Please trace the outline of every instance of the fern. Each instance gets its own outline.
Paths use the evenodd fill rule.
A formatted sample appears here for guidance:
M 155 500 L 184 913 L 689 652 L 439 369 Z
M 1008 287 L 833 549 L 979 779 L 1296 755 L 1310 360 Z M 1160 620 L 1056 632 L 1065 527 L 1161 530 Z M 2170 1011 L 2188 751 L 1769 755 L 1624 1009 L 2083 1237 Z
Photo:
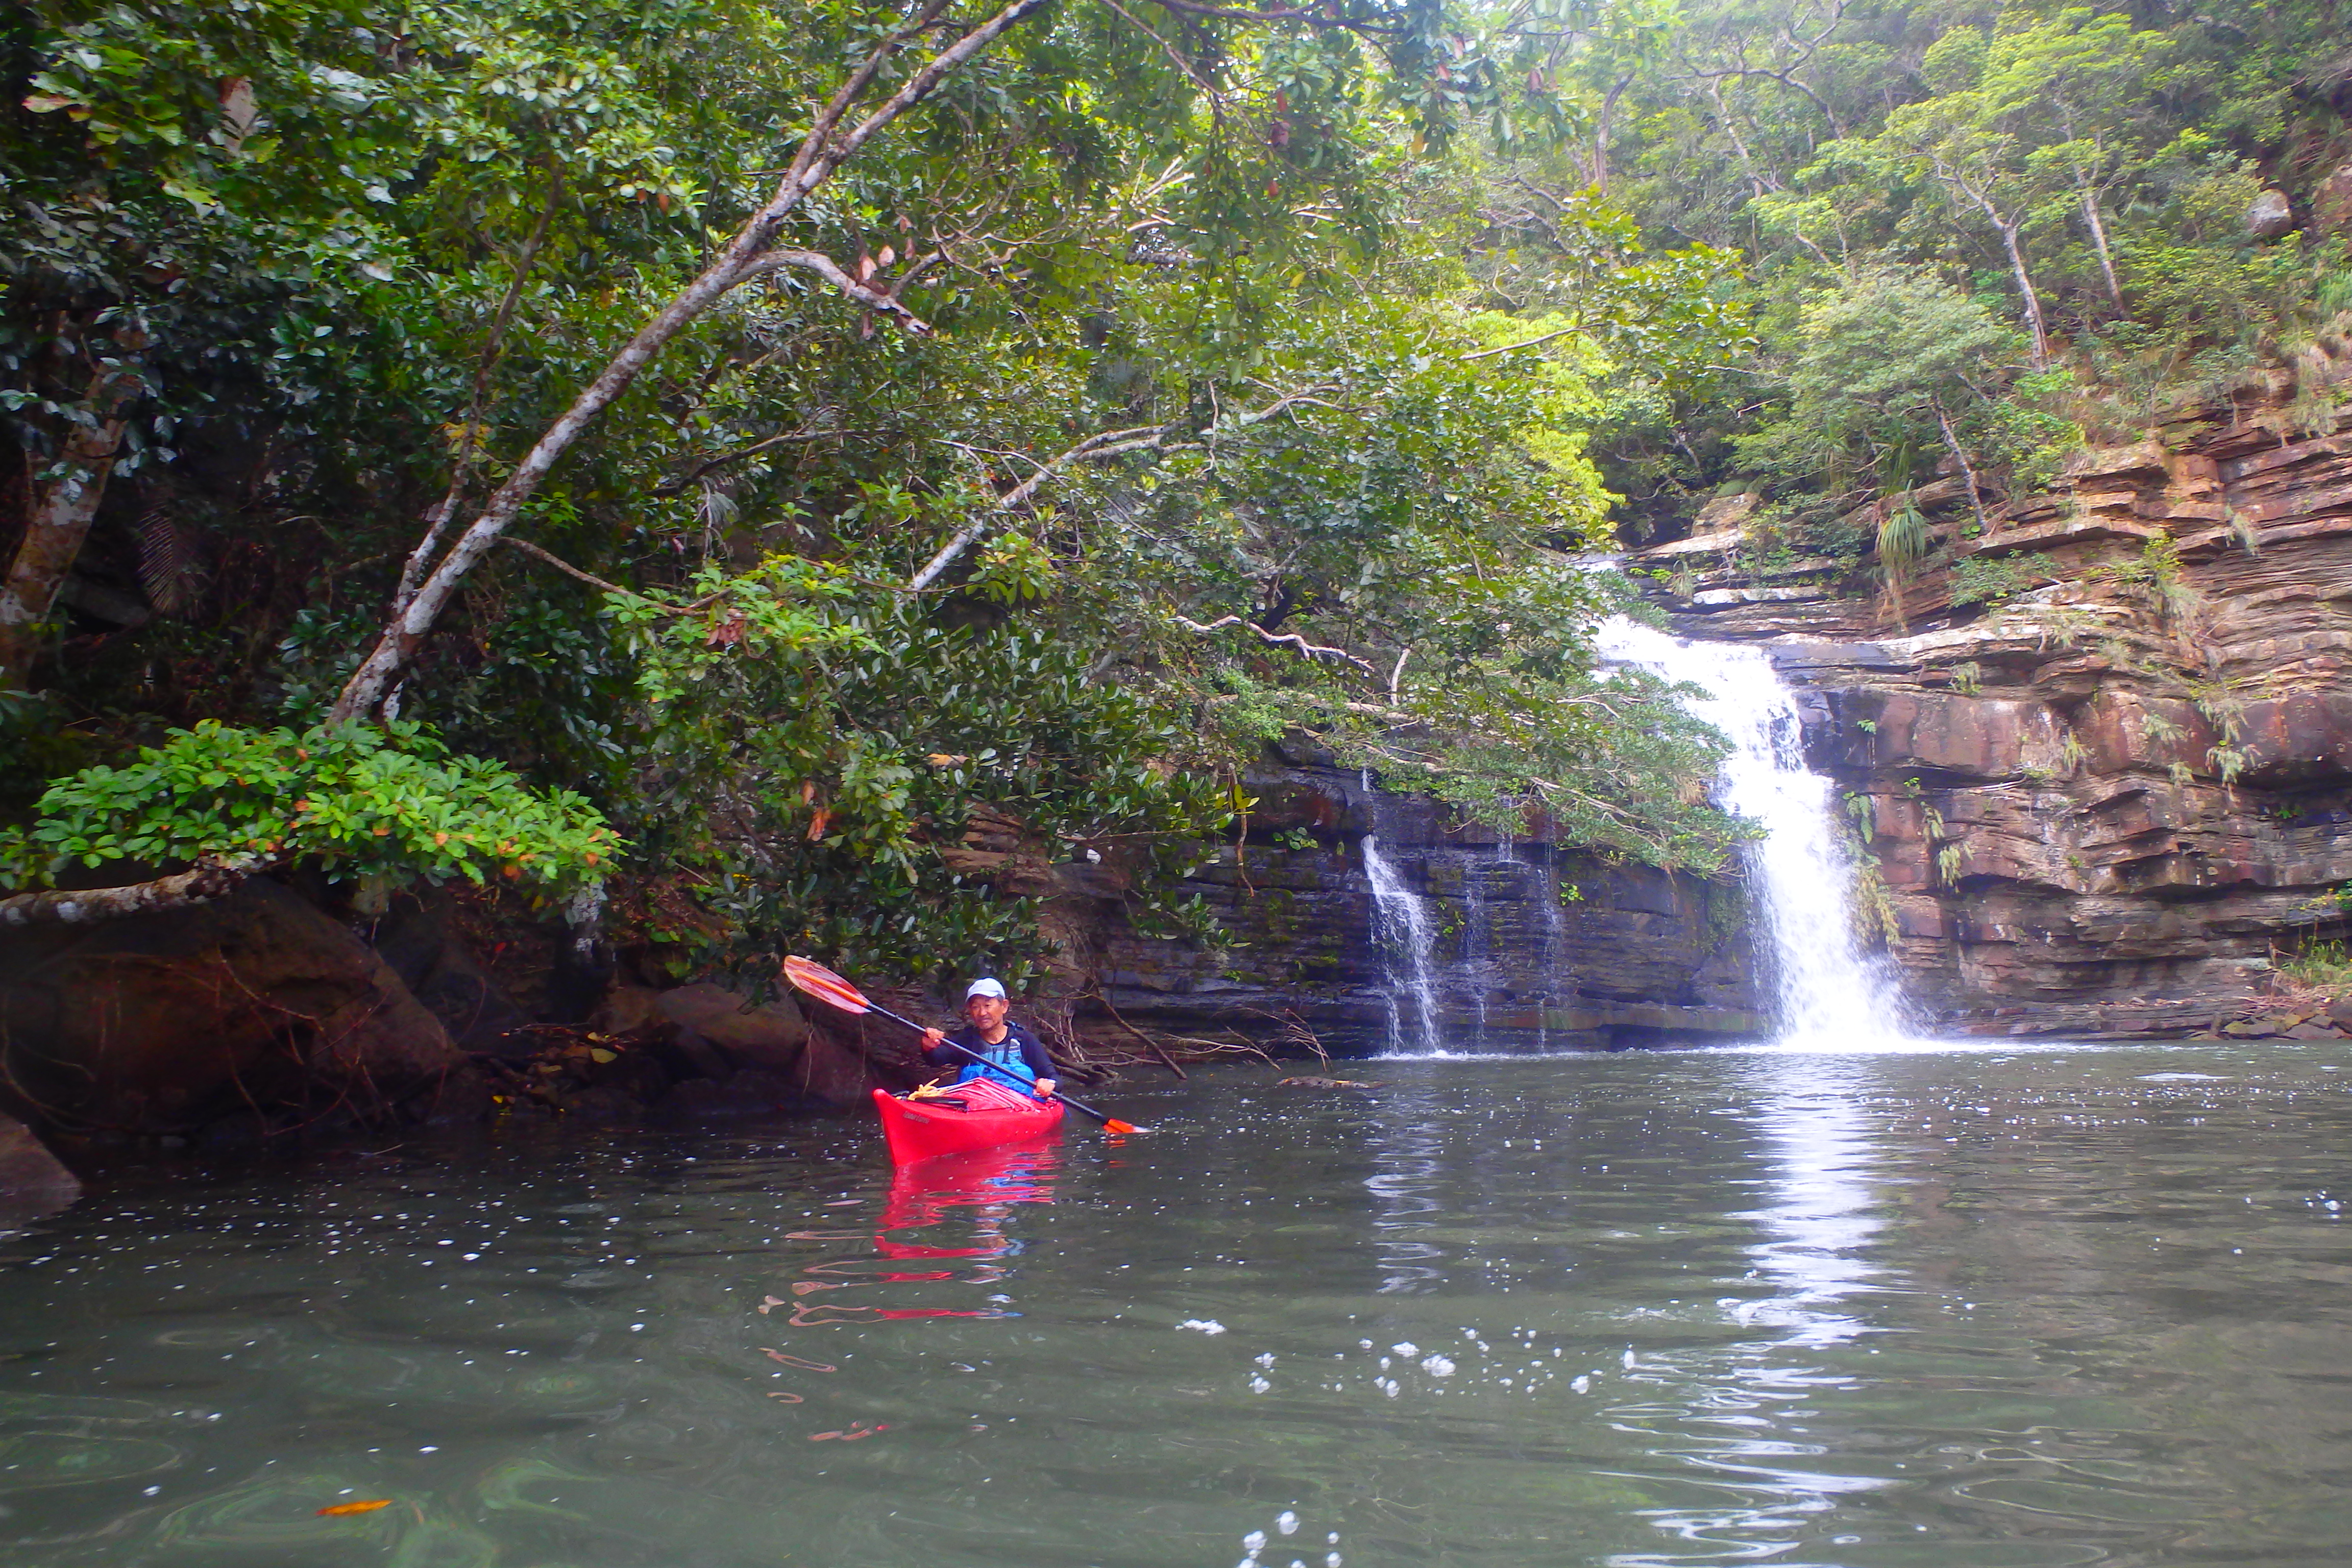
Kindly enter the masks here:
M 138 577 L 150 605 L 161 615 L 179 615 L 194 605 L 203 587 L 203 571 L 191 539 L 173 519 L 166 506 L 159 504 L 149 509 L 138 522 Z

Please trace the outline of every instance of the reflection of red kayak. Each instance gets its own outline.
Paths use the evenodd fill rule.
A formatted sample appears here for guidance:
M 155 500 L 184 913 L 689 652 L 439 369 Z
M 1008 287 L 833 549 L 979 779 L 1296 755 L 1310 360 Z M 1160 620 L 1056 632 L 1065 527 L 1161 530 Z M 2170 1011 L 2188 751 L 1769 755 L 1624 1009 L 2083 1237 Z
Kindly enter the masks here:
M 874 1095 L 893 1161 L 901 1165 L 943 1154 L 965 1152 L 1044 1137 L 1058 1130 L 1066 1111 L 1058 1100 L 1042 1102 L 1010 1090 L 989 1092 L 992 1085 L 972 1083 L 959 1086 L 948 1100 L 908 1100 L 876 1089 Z M 961 1109 L 950 1102 L 956 1099 L 965 1102 Z
M 1053 1141 L 1003 1144 L 980 1152 L 930 1158 L 897 1167 L 876 1247 L 884 1258 L 896 1260 L 995 1258 L 1013 1249 L 999 1227 L 1015 1205 L 1054 1203 L 1054 1174 L 1059 1163 L 1059 1148 Z M 925 1230 L 960 1217 L 959 1211 L 966 1211 L 983 1246 L 949 1247 L 891 1239 L 891 1232 Z

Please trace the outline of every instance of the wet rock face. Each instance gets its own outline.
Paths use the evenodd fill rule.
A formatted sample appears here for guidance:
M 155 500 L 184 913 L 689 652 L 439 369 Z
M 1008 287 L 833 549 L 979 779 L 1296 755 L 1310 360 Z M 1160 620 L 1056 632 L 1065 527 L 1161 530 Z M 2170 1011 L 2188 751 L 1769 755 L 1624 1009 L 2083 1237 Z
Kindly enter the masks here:
M 2352 879 L 2352 436 L 2339 417 L 2252 395 L 2197 431 L 2085 456 L 2055 494 L 2023 498 L 1970 539 L 1962 505 L 1934 512 L 1959 560 L 2048 556 L 2060 581 L 1990 610 L 1949 611 L 1945 575 L 1914 584 L 1907 624 L 1891 626 L 1883 597 L 1822 585 L 1805 605 L 1710 609 L 1685 596 L 1671 603 L 1679 633 L 1759 641 L 1804 693 L 1809 760 L 1851 795 L 1866 797 L 1894 955 L 1923 1024 L 1984 1034 L 2179 1034 L 2237 1017 L 2275 950 L 2344 931 L 2331 891 Z
M 1124 1022 L 1154 1033 L 1199 1038 L 1303 1041 L 1302 1028 L 1335 1053 L 1383 1049 L 1393 1030 L 1391 969 L 1384 960 L 1360 840 L 1376 830 L 1381 854 L 1424 902 L 1441 1033 L 1451 1049 L 1593 1048 L 1714 1041 L 1760 1035 L 1744 893 L 1737 885 L 1619 864 L 1554 844 L 1542 823 L 1507 842 L 1419 801 L 1368 795 L 1354 774 L 1303 761 L 1255 776 L 1248 843 L 1211 851 L 1177 896 L 1200 897 L 1236 937 L 1232 948 L 1215 952 L 1139 929 L 1120 895 L 1116 868 L 1066 867 L 1056 919 L 1075 963 L 1093 973 L 1101 1001 Z M 1133 1045 L 1102 1010 L 1080 1007 L 1076 1026 L 1109 1046 Z
M 467 1062 L 437 1019 L 414 998 L 381 958 L 342 925 L 278 884 L 258 879 L 216 904 L 90 926 L 12 933 L 0 939 L 0 1022 L 14 1108 L 57 1130 L 180 1136 L 247 1121 L 252 1135 L 303 1125 L 330 1126 L 426 1110 L 433 1097 L 470 1081 Z

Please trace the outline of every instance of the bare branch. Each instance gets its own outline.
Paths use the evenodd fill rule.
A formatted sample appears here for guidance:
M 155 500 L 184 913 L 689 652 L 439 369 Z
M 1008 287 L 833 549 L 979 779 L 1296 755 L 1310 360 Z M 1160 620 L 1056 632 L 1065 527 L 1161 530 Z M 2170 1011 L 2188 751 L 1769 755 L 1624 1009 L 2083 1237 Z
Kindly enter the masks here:
M 1082 441 L 1039 468 L 1034 474 L 992 501 L 908 580 L 907 590 L 919 593 L 928 588 L 1005 514 L 1025 504 L 1047 480 L 1075 462 L 1104 458 L 1123 452 L 1161 446 L 1175 427 L 1164 425 L 1101 432 Z
M 1467 363 L 1517 350 L 1535 347 L 1580 331 L 1580 327 L 1571 326 L 1543 334 L 1532 339 L 1478 351 L 1460 356 L 1460 363 Z
M 136 329 L 124 328 L 116 332 L 120 358 L 91 354 L 98 363 L 78 420 L 67 429 L 59 461 L 47 484 L 28 498 L 25 530 L 0 581 L 0 689 L 28 685 L 44 625 L 88 535 L 111 475 L 126 427 L 128 408 L 145 385 L 137 365 L 146 340 Z
M 509 535 L 501 535 L 500 542 L 552 567 L 573 579 L 609 594 L 654 605 L 670 614 L 691 614 L 705 608 L 725 596 L 726 591 L 722 590 L 682 605 L 666 605 L 635 590 L 608 582 L 572 565 L 538 545 Z
M 820 275 L 845 295 L 873 310 L 892 316 L 909 332 L 919 336 L 930 336 L 934 330 L 899 301 L 895 293 L 880 291 L 854 278 L 831 258 L 819 252 L 801 249 L 778 249 L 768 252 L 745 268 L 746 279 L 793 267 Z
M 1319 28 L 1342 30 L 1368 36 L 1397 36 L 1402 29 L 1359 20 L 1351 20 L 1322 12 L 1290 8 L 1272 10 L 1254 10 L 1224 7 L 1202 3 L 1198 0 L 1152 0 L 1162 8 L 1184 16 L 1249 21 L 1297 21 Z
M 1181 615 L 1172 617 L 1177 623 L 1196 633 L 1207 634 L 1231 626 L 1243 626 L 1267 645 L 1291 647 L 1305 657 L 1347 663 L 1371 676 L 1378 677 L 1376 667 L 1339 647 L 1313 644 L 1298 634 L 1276 634 L 1235 615 L 1228 615 L 1210 623 L 1199 623 Z
M 742 447 L 710 458 L 683 476 L 653 488 L 647 494 L 666 498 L 678 495 L 712 471 L 780 447 L 855 437 L 885 436 L 892 433 L 877 428 L 834 428 L 814 431 L 805 430 L 781 433 L 761 439 Z
M 161 911 L 211 901 L 232 892 L 252 876 L 284 864 L 288 858 L 280 855 L 246 854 L 215 858 L 205 858 L 194 869 L 140 883 L 96 889 L 28 892 L 0 900 L 0 926 L 93 923 L 135 914 Z
M 877 44 L 812 121 L 812 127 L 782 178 L 789 183 L 805 176 L 823 152 L 836 127 L 886 65 L 908 42 L 935 24 L 951 0 L 928 0 L 913 21 Z
M 1181 73 L 1190 79 L 1206 94 L 1213 114 L 1222 119 L 1222 96 L 1169 41 L 1115 0 L 1101 0 L 1104 5 L 1153 39 Z

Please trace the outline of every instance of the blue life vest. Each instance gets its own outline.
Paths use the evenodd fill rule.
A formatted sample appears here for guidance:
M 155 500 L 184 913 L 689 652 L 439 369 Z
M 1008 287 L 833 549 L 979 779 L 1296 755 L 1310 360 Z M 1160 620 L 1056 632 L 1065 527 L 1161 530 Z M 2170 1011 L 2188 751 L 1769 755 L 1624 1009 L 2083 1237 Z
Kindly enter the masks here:
M 1035 1077 L 1024 1059 L 1017 1034 L 1018 1026 L 1008 1024 L 1004 1038 L 992 1046 L 978 1038 L 976 1029 L 971 1039 L 955 1039 L 955 1043 L 987 1059 L 997 1070 L 993 1071 L 974 1062 L 965 1060 L 956 1082 L 960 1084 L 978 1079 L 990 1079 L 1003 1084 L 1008 1078 L 1023 1085 L 1034 1084 Z

